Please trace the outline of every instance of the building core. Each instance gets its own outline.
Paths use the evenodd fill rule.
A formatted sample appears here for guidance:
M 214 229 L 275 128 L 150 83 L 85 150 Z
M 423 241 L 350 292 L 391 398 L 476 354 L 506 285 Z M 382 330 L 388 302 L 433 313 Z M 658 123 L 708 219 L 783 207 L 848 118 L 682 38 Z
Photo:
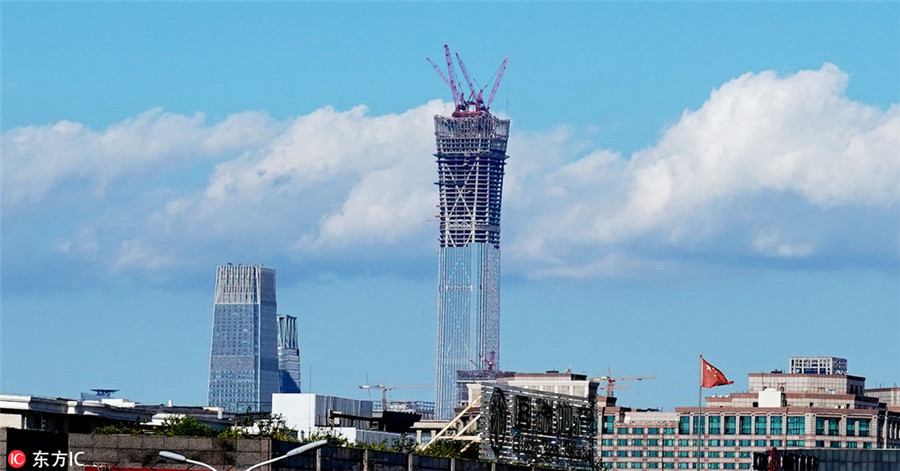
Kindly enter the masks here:
M 299 353 L 297 329 L 296 324 L 297 318 L 289 315 L 277 315 L 278 329 L 278 367 L 280 379 L 279 393 L 301 393 L 301 386 L 300 357 Z

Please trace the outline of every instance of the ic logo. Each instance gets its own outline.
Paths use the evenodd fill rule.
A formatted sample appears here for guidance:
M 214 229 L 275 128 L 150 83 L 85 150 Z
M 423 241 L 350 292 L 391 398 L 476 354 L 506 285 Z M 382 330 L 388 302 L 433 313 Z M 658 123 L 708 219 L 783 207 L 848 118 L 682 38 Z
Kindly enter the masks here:
M 25 465 L 26 461 L 26 457 L 25 453 L 19 450 L 14 450 L 8 453 L 8 463 L 11 467 L 16 468 L 20 468 Z

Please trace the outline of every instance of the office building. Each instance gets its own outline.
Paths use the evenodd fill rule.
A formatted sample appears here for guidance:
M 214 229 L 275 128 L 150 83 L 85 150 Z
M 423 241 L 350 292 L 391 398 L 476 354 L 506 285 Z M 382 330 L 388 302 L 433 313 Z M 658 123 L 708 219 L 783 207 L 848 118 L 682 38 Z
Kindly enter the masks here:
M 271 395 L 279 391 L 279 373 L 278 369 L 275 270 L 260 266 L 236 265 L 218 266 L 216 279 L 208 395 L 209 405 L 221 407 L 231 413 L 271 411 Z
M 498 118 L 489 112 L 491 98 L 484 102 L 480 92 L 473 89 L 469 101 L 456 87 L 449 49 L 445 47 L 451 86 L 456 109 L 451 116 L 435 116 L 436 156 L 438 166 L 439 210 L 440 214 L 436 402 L 435 416 L 439 419 L 452 419 L 456 405 L 456 375 L 458 370 L 499 366 L 500 252 L 500 222 L 502 186 L 510 121 Z M 493 90 L 499 83 L 505 61 Z
M 296 323 L 297 318 L 289 315 L 277 315 L 278 329 L 278 366 L 280 381 L 279 393 L 301 393 L 301 384 L 300 361 Z
M 751 469 L 753 452 L 775 448 L 801 451 L 812 449 L 859 449 L 900 448 L 900 413 L 883 400 L 866 394 L 865 378 L 846 374 L 846 360 L 842 367 L 825 371 L 840 371 L 844 373 L 750 373 L 748 392 L 706 397 L 706 407 L 676 407 L 674 412 L 632 410 L 625 407 L 599 407 L 598 418 L 600 425 L 598 450 L 603 463 L 614 468 L 645 469 L 695 469 L 699 463 L 700 469 Z M 882 396 L 890 398 L 891 392 L 881 391 Z

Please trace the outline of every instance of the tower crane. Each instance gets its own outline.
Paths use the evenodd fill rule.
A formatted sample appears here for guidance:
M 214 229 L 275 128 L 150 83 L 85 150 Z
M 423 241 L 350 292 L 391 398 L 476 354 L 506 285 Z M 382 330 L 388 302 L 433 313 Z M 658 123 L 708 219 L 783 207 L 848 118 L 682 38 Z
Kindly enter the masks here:
M 459 55 L 456 54 L 457 62 L 465 79 L 470 91 L 469 99 L 466 99 L 465 93 L 460 90 L 461 86 L 458 86 L 455 73 L 455 69 L 449 46 L 444 44 L 447 75 L 429 58 L 425 57 L 445 83 L 450 87 L 456 109 L 452 115 L 456 117 L 478 115 L 488 112 L 506 68 L 508 58 L 504 59 L 498 70 L 496 79 L 487 102 L 483 98 L 485 86 L 476 91 L 475 85 Z
M 591 381 L 604 381 L 607 383 L 606 390 L 608 397 L 615 397 L 614 394 L 615 386 L 618 381 L 640 381 L 644 380 L 655 379 L 655 376 L 626 377 L 612 377 L 611 372 L 611 368 L 608 367 L 608 375 L 594 378 L 591 378 Z M 620 386 L 623 388 L 627 388 L 629 386 Z
M 428 385 L 418 386 L 386 386 L 382 384 L 375 385 L 360 385 L 359 388 L 362 389 L 380 389 L 382 393 L 382 411 L 388 411 L 387 394 L 387 390 L 402 389 L 423 389 L 434 388 L 435 386 Z

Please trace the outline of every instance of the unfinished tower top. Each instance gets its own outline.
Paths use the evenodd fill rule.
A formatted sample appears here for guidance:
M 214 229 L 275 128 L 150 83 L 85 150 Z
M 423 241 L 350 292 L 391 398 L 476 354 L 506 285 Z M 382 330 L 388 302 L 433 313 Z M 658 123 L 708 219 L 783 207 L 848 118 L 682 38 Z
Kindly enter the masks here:
M 447 71 L 447 75 L 429 58 L 425 58 L 434 68 L 451 90 L 455 107 L 452 117 L 468 117 L 489 114 L 490 106 L 498 88 L 509 58 L 505 58 L 495 74 L 496 79 L 486 102 L 483 97 L 484 87 L 477 89 L 458 53 L 456 54 L 456 58 L 469 90 L 468 98 L 461 90 L 456 79 L 453 62 L 450 51 L 449 46 L 444 44 Z

